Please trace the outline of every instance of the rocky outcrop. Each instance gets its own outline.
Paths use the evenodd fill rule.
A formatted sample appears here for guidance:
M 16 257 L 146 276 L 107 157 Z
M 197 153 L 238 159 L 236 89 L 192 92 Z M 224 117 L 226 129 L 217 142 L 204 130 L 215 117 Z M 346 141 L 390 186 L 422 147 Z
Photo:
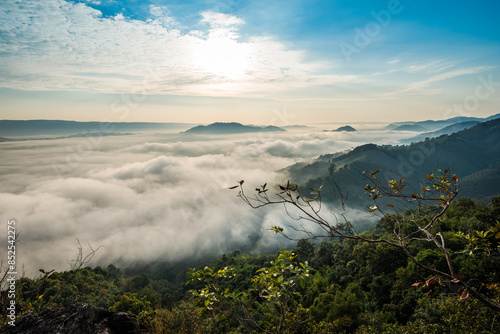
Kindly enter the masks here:
M 0 334 L 8 333 L 12 334 L 20 333 L 27 334 L 130 334 L 146 333 L 140 329 L 140 328 L 134 315 L 121 312 L 112 312 L 96 308 L 88 304 L 77 304 L 65 309 L 49 309 L 37 315 L 30 312 L 21 316 L 15 320 L 15 326 L 7 324 L 0 329 Z

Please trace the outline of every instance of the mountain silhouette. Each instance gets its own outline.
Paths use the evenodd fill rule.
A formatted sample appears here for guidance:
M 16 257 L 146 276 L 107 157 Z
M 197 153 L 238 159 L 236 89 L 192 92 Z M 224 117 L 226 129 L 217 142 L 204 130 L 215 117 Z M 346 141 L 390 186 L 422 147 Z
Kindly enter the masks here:
M 185 133 L 200 134 L 232 134 L 254 132 L 260 132 L 283 131 L 287 131 L 283 129 L 275 126 L 268 126 L 264 127 L 248 125 L 244 125 L 240 123 L 233 122 L 229 123 L 216 122 L 209 125 L 201 125 L 197 126 L 185 131 Z

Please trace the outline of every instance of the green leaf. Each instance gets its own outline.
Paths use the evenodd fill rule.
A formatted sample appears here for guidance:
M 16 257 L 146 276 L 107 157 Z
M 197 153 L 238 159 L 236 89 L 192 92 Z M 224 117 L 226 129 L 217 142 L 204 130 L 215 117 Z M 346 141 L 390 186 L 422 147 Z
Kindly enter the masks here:
M 276 234 L 283 232 L 284 229 L 282 227 L 278 226 L 272 226 L 271 229 L 267 229 L 270 231 L 272 231 Z

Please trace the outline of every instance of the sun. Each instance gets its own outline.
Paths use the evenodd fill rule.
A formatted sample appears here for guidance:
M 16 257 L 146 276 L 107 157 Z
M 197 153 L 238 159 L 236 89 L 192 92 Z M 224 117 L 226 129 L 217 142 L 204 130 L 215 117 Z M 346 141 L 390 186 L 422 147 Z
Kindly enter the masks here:
M 247 74 L 251 56 L 250 46 L 245 43 L 240 43 L 234 39 L 226 37 L 211 37 L 197 45 L 195 60 L 197 67 L 202 71 L 218 77 L 218 79 L 224 79 L 232 81 L 239 81 L 245 78 Z

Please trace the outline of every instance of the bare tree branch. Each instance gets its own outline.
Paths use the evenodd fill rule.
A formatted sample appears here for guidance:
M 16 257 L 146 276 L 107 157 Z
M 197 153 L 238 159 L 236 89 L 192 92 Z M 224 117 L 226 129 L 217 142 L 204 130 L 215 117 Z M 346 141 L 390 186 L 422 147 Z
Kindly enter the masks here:
M 437 170 L 435 174 L 427 175 L 427 180 L 422 180 L 422 191 L 416 191 L 415 187 L 410 187 L 410 193 L 405 189 L 407 185 L 402 178 L 398 180 L 389 180 L 386 187 L 377 179 L 376 175 L 380 170 L 373 172 L 364 171 L 365 178 L 370 183 L 364 188 L 375 202 L 369 211 L 375 214 L 379 212 L 384 218 L 389 215 L 377 205 L 376 199 L 383 197 L 398 201 L 405 207 L 417 207 L 420 211 L 423 203 L 436 203 L 439 209 L 423 224 L 418 222 L 414 214 L 409 221 L 405 216 L 400 214 L 400 209 L 392 204 L 386 204 L 395 210 L 396 215 L 391 216 L 394 220 L 394 225 L 391 236 L 383 238 L 367 236 L 357 233 L 355 229 L 345 216 L 345 200 L 337 183 L 336 188 L 341 196 L 340 200 L 341 214 L 330 212 L 334 219 L 333 223 L 324 218 L 321 213 L 323 207 L 321 197 L 322 186 L 311 193 L 312 197 L 305 197 L 301 192 L 297 184 L 278 185 L 280 190 L 273 199 L 268 194 L 269 189 L 264 185 L 256 189 L 256 195 L 249 197 L 245 192 L 243 186 L 244 181 L 239 181 L 237 185 L 229 189 L 239 188 L 239 196 L 246 204 L 255 209 L 278 204 L 284 206 L 286 214 L 294 221 L 306 221 L 317 225 L 322 233 L 313 232 L 302 224 L 298 226 L 289 225 L 294 231 L 304 233 L 308 239 L 325 238 L 336 238 L 356 240 L 371 243 L 384 243 L 401 250 L 407 257 L 419 267 L 427 272 L 449 280 L 450 284 L 457 284 L 467 294 L 462 294 L 461 298 L 466 298 L 469 294 L 495 311 L 500 312 L 500 304 L 496 303 L 477 291 L 462 280 L 461 276 L 456 274 L 450 254 L 446 247 L 442 232 L 431 232 L 437 223 L 446 212 L 459 193 L 458 178 L 447 169 L 443 171 Z M 408 244 L 418 240 L 422 240 L 430 242 L 436 246 L 438 250 L 444 254 L 447 262 L 448 272 L 429 267 L 416 259 L 414 255 L 408 250 Z M 272 225 L 271 230 L 290 240 L 299 240 L 288 235 L 282 227 Z M 297 213 L 293 215 L 289 208 L 293 208 Z

